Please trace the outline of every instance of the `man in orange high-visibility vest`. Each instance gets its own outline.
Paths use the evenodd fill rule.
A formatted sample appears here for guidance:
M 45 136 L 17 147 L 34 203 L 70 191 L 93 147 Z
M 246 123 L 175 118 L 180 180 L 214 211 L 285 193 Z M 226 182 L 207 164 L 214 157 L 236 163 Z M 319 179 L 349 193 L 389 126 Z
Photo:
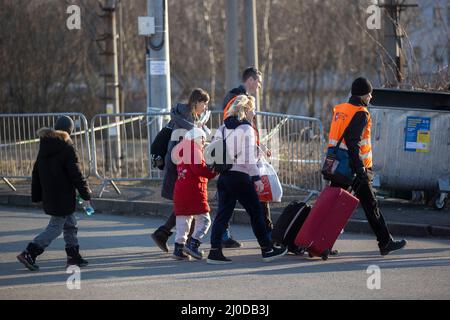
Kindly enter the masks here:
M 389 231 L 378 205 L 372 185 L 373 180 L 372 161 L 371 130 L 372 123 L 370 114 L 367 108 L 369 103 L 372 98 L 372 85 L 366 78 L 357 78 L 352 85 L 352 95 L 348 103 L 345 103 L 335 106 L 333 110 L 333 117 L 330 129 L 328 147 L 335 147 L 343 135 L 343 139 L 339 148 L 347 150 L 349 155 L 351 168 L 356 177 L 353 186 L 356 192 L 356 196 L 360 201 L 370 225 L 377 238 L 381 255 L 386 255 L 395 250 L 403 248 L 407 242 L 406 240 L 394 241 Z M 331 181 L 331 187 L 340 187 L 347 190 L 350 186 Z
M 222 106 L 224 112 L 223 117 L 224 121 L 227 117 L 228 109 L 239 95 L 251 95 L 255 96 L 262 85 L 262 74 L 256 67 L 247 67 L 242 74 L 242 83 L 240 86 L 229 91 L 225 97 Z M 232 238 L 229 231 L 229 224 L 227 230 L 223 236 L 223 240 L 222 244 L 224 248 L 234 248 L 241 247 L 241 243 Z M 273 224 L 271 218 L 269 202 L 261 202 L 265 218 L 265 223 L 270 232 L 273 228 Z M 259 135 L 257 128 L 256 123 L 253 123 L 258 146 L 260 146 Z M 266 149 L 267 155 L 270 157 L 270 151 Z M 261 146 L 262 150 L 265 150 L 265 146 Z

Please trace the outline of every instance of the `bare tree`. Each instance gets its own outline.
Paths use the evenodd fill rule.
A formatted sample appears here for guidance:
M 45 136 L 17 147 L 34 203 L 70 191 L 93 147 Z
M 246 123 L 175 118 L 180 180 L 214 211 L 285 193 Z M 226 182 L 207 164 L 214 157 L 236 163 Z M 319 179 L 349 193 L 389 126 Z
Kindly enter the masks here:
M 347 97 L 352 78 L 363 74 L 382 84 L 388 69 L 383 69 L 387 58 L 379 33 L 366 29 L 366 10 L 371 0 L 330 0 L 324 1 L 260 0 L 257 4 L 260 67 L 264 74 L 262 110 L 319 117 L 327 123 L 331 106 Z M 103 32 L 101 13 L 98 0 L 73 0 L 69 1 L 49 0 L 0 0 L 0 63 L 2 70 L 0 77 L 0 112 L 79 111 L 91 116 L 105 110 L 100 98 L 105 84 L 102 74 L 105 67 L 100 52 L 104 49 L 101 41 L 97 41 Z M 213 106 L 221 104 L 222 98 L 230 88 L 225 88 L 224 37 L 226 23 L 225 0 L 168 0 L 172 86 L 172 100 L 185 100 L 193 87 L 202 87 L 210 92 Z M 137 33 L 137 16 L 146 15 L 146 1 L 121 0 L 121 33 L 121 89 L 127 112 L 145 110 L 146 96 L 145 69 L 145 40 Z M 431 74 L 425 75 L 420 72 L 422 61 L 416 55 L 410 37 L 417 27 L 412 25 L 416 20 L 412 10 L 403 16 L 404 44 L 408 66 L 405 83 L 415 88 L 445 90 L 450 82 L 448 65 L 437 66 Z M 78 4 L 82 10 L 82 29 L 70 31 L 65 27 L 67 16 L 66 9 L 68 4 Z M 433 6 L 437 0 L 427 0 L 423 6 Z M 448 28 L 442 39 L 448 39 Z M 239 2 L 239 11 L 242 12 L 243 4 Z

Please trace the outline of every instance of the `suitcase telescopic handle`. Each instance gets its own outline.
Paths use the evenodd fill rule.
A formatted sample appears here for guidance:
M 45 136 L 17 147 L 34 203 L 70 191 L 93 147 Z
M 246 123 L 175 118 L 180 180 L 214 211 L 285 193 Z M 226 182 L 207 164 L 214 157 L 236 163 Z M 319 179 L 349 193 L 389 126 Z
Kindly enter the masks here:
M 305 204 L 309 202 L 309 200 L 315 196 L 319 195 L 319 192 L 317 191 L 311 191 L 305 198 L 303 202 L 305 203 Z
M 350 193 L 356 196 L 356 194 L 359 190 L 361 187 L 361 183 L 360 181 L 355 189 L 354 185 L 355 187 L 355 182 L 353 182 L 353 183 L 350 187 L 348 191 Z

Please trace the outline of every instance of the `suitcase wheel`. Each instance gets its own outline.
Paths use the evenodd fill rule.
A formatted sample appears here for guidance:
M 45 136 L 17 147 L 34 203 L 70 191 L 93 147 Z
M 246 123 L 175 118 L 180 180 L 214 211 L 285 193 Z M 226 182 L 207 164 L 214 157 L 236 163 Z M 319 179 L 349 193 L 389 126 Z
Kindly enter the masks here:
M 330 256 L 331 251 L 332 250 L 328 249 L 324 251 L 321 256 L 322 260 L 324 261 L 328 260 L 329 254 Z

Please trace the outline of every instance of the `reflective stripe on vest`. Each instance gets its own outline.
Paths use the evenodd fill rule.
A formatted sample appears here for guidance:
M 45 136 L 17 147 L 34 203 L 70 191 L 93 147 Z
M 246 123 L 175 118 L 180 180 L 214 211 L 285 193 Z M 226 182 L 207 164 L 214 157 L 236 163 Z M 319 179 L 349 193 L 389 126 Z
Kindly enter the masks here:
M 336 147 L 338 143 L 338 140 L 329 140 L 328 146 L 331 146 Z M 341 142 L 340 146 L 338 147 L 341 149 L 348 150 L 348 148 L 344 142 Z
M 370 152 L 366 154 L 361 154 L 360 152 L 360 156 L 362 160 L 366 160 L 367 159 L 372 158 L 372 153 L 370 150 Z
M 364 153 L 359 152 L 360 157 L 362 160 L 367 159 L 372 157 L 372 153 L 370 150 L 369 152 L 364 154 Z M 329 146 L 331 146 L 336 147 L 338 142 L 339 141 L 334 140 L 330 140 L 329 142 Z M 339 147 L 340 149 L 347 150 L 348 152 L 348 147 L 347 147 L 344 142 L 343 144 L 342 141 Z
M 359 155 L 366 168 L 370 168 L 373 166 L 372 159 L 371 137 L 370 136 L 372 122 L 370 114 L 366 108 L 361 106 L 355 106 L 349 103 L 345 103 L 336 106 L 333 110 L 333 119 L 331 124 L 328 147 L 335 147 L 344 132 L 357 112 L 366 112 L 368 115 L 368 123 L 364 129 L 360 143 Z M 345 140 L 344 138 L 340 146 L 341 149 L 348 150 Z
M 237 95 L 231 99 L 230 100 L 227 104 L 224 109 L 223 117 L 224 121 L 228 116 L 227 117 L 228 110 L 229 108 L 236 99 L 239 96 Z

